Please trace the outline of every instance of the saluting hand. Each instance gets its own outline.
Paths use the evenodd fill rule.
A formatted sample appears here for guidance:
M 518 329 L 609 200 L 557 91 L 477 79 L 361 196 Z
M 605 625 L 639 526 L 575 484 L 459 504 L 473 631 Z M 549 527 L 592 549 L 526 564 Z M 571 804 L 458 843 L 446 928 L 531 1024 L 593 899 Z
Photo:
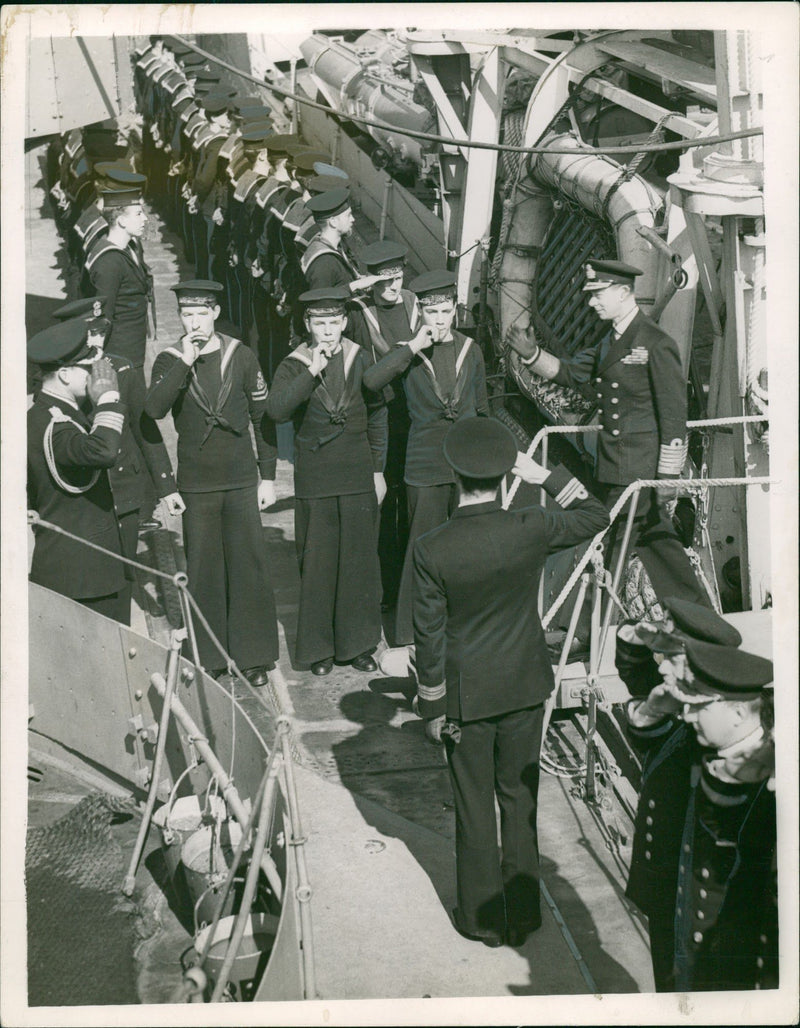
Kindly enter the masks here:
M 378 282 L 386 279 L 389 276 L 381 275 L 366 275 L 349 282 L 349 287 L 352 292 L 364 290 L 369 288 Z
M 526 454 L 520 452 L 512 469 L 512 473 L 526 483 L 533 485 L 540 485 L 544 483 L 551 474 L 550 470 L 539 464 Z
M 87 390 L 90 399 L 95 406 L 104 394 L 111 391 L 118 391 L 118 375 L 107 358 L 102 358 L 93 364 Z

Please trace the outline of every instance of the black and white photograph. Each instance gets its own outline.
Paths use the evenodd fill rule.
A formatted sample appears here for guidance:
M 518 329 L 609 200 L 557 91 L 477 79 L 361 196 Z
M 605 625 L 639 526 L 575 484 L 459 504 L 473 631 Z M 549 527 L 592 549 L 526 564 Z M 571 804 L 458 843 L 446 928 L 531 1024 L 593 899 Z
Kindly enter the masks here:
M 2 526 L 0 1020 L 5 1025 L 359 1025 L 794 1024 L 798 1016 L 798 152 L 800 11 L 795 3 L 6 5 L 2 8 Z

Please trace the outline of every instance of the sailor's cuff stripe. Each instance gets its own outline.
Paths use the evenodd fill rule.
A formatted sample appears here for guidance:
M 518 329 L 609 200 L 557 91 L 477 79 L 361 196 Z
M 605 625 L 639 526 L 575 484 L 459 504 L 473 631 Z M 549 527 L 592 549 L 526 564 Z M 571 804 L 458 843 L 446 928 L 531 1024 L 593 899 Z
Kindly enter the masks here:
M 442 683 L 436 686 L 430 687 L 418 683 L 418 694 L 420 699 L 429 702 L 434 702 L 443 699 L 446 695 L 446 684 Z
M 121 433 L 124 425 L 124 414 L 108 411 L 101 411 L 95 414 L 92 429 L 93 433 L 98 428 L 107 428 Z
M 556 496 L 556 501 L 560 506 L 565 507 L 578 500 L 587 498 L 588 494 L 584 486 L 577 479 L 572 478 Z

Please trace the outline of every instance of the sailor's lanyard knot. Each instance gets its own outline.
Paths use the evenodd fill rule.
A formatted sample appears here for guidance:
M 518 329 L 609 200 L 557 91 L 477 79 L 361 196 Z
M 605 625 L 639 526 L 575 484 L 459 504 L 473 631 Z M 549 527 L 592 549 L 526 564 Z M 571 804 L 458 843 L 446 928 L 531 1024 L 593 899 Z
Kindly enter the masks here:
M 443 406 L 444 407 L 442 417 L 447 420 L 454 421 L 458 419 L 458 412 L 456 404 L 451 400 L 445 400 Z
M 330 415 L 330 423 L 336 425 L 344 425 L 347 420 L 347 412 L 344 410 L 335 410 Z

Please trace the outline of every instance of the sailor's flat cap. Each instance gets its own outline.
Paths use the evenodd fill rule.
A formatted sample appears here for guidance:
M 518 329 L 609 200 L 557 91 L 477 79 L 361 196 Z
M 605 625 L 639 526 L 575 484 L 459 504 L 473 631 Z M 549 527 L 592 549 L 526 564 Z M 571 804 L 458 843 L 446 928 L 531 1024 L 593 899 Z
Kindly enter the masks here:
M 300 295 L 299 300 L 304 308 L 304 312 L 309 315 L 335 314 L 344 313 L 345 305 L 351 295 L 349 289 L 342 286 L 316 289 L 305 292 Z
M 432 305 L 454 298 L 456 283 L 455 273 L 444 269 L 435 269 L 418 276 L 409 283 L 409 289 L 416 294 L 421 304 L 426 305 Z
M 396 271 L 396 273 L 401 274 L 405 265 L 407 253 L 407 247 L 400 243 L 387 239 L 383 239 L 371 244 L 361 252 L 361 259 L 371 273 Z
M 192 280 L 185 280 L 169 288 L 176 294 L 179 306 L 216 306 L 219 302 L 220 294 L 224 292 L 224 286 L 216 281 L 196 279 Z
M 342 187 L 330 190 L 311 197 L 306 204 L 316 220 L 325 220 L 341 213 L 351 206 L 350 189 Z

